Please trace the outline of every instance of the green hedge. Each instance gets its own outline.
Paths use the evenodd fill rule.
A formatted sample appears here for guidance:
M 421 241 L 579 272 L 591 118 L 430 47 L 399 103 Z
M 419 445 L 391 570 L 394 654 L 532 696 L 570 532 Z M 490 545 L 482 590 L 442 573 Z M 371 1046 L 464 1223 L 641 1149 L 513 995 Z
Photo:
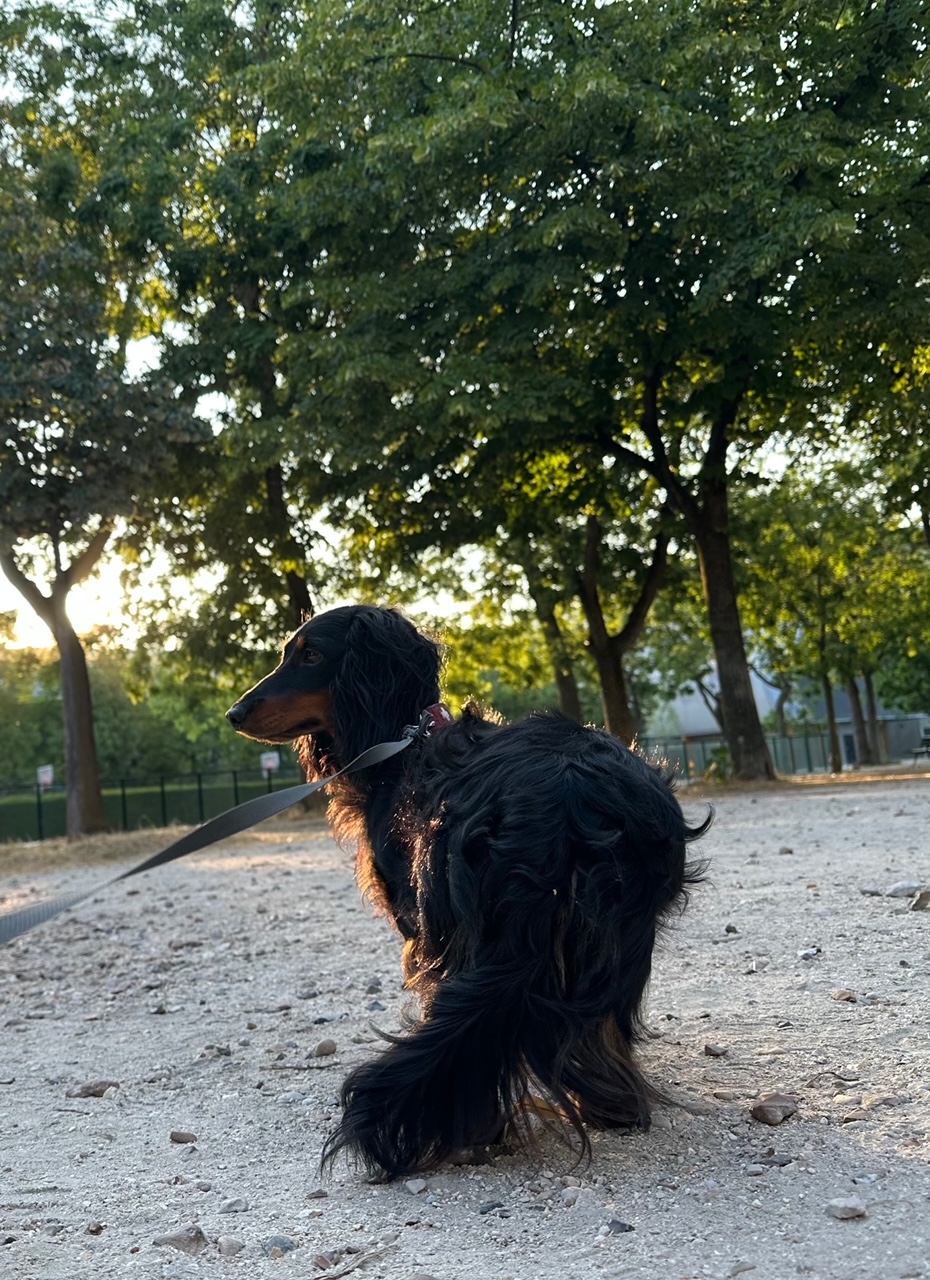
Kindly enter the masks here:
M 103 795 L 108 820 L 113 830 L 128 830 L 177 824 L 195 825 L 269 789 L 265 778 L 254 772 L 224 773 L 106 786 Z M 6 794 L 0 793 L 0 841 L 29 841 L 66 835 L 65 788 L 57 786 L 41 792 L 34 787 L 6 787 Z M 296 774 L 275 777 L 273 787 L 276 791 L 301 782 L 301 777 Z

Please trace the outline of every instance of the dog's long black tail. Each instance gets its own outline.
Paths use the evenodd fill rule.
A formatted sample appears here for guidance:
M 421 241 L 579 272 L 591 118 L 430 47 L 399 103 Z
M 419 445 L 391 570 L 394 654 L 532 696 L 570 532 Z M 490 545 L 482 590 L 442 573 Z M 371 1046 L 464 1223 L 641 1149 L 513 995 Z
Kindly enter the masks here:
M 370 1173 L 394 1177 L 433 1166 L 460 1150 L 498 1140 L 507 1118 L 526 1090 L 526 1074 L 520 1059 L 522 976 L 511 969 L 485 967 L 449 978 L 437 987 L 427 1017 L 406 1034 L 395 1039 L 380 1057 L 355 1069 L 342 1088 L 343 1117 L 324 1150 L 324 1165 L 346 1148 Z
M 486 966 L 445 980 L 436 990 L 427 1017 L 405 1036 L 396 1038 L 380 1057 L 352 1071 L 342 1088 L 343 1119 L 325 1146 L 324 1165 L 346 1149 L 372 1175 L 396 1177 L 433 1167 L 456 1153 L 497 1141 L 510 1118 L 535 1106 L 528 1098 L 536 1091 L 572 1124 L 582 1155 L 590 1149 L 584 1123 L 598 1127 L 649 1126 L 650 1091 L 633 1061 L 630 1041 L 613 1014 L 594 1022 L 569 1010 L 560 999 L 543 992 L 551 974 L 535 973 L 528 964 L 524 973 L 511 966 Z M 516 1140 L 532 1140 L 529 1125 L 514 1133 Z

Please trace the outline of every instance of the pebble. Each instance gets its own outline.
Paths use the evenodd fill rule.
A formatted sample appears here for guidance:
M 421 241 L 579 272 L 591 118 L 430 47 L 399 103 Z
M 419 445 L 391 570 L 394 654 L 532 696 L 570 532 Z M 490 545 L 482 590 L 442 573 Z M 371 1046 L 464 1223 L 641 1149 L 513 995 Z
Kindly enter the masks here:
M 778 854 L 781 856 L 789 856 L 794 854 L 794 850 L 790 847 L 783 845 L 778 850 Z
M 727 1056 L 728 1050 L 726 1047 L 705 1042 L 703 1051 L 705 1056 L 716 1058 Z
M 279 1258 L 298 1247 L 295 1241 L 283 1235 L 273 1235 L 262 1242 L 261 1248 L 268 1258 Z
M 915 896 L 909 905 L 909 909 L 913 911 L 919 911 L 930 910 L 930 889 L 924 889 Z
M 803 948 L 797 952 L 797 956 L 799 959 L 807 961 L 815 958 L 821 954 L 821 948 L 817 946 Z
M 100 1098 L 104 1097 L 110 1089 L 116 1090 L 120 1087 L 118 1082 L 105 1079 L 100 1079 L 86 1082 L 67 1091 L 65 1096 L 70 1099 L 95 1097 Z
M 189 1131 L 176 1130 L 172 1130 L 169 1136 L 171 1142 L 178 1144 L 191 1144 L 197 1142 L 197 1136 L 193 1133 Z
M 421 1194 L 426 1191 L 428 1183 L 422 1179 L 412 1179 L 405 1182 L 405 1187 L 408 1192 L 413 1195 Z
M 245 1243 L 234 1237 L 223 1235 L 218 1238 L 217 1242 L 217 1246 L 220 1256 L 227 1257 L 235 1256 L 245 1248 Z
M 248 1202 L 243 1198 L 239 1197 L 225 1200 L 219 1205 L 218 1212 L 226 1214 L 247 1212 L 249 1207 Z
M 897 898 L 910 897 L 925 890 L 927 887 L 923 881 L 904 880 L 895 883 L 889 887 L 884 892 L 884 896 Z
M 762 1123 L 772 1126 L 778 1125 L 795 1113 L 798 1108 L 797 1099 L 780 1093 L 772 1093 L 759 1098 L 750 1110 L 753 1118 Z
M 611 1219 L 607 1224 L 607 1230 L 609 1234 L 623 1234 L 631 1232 L 635 1229 L 633 1225 L 618 1219 Z
M 490 1213 L 495 1210 L 504 1208 L 503 1202 L 496 1200 L 481 1203 L 478 1207 L 478 1214 L 483 1215 Z
M 324 1188 L 319 1188 L 307 1193 L 306 1200 L 315 1200 L 328 1198 L 329 1193 Z
M 318 1043 L 313 1052 L 313 1056 L 318 1058 L 334 1055 L 337 1051 L 337 1045 L 335 1041 L 331 1039 L 325 1039 Z
M 834 1001 L 855 1003 L 857 999 L 855 992 L 848 988 L 838 988 L 831 991 L 830 996 Z
M 847 1198 L 839 1198 L 829 1201 L 825 1208 L 826 1213 L 830 1216 L 840 1220 L 863 1218 L 867 1216 L 867 1208 L 864 1202 L 856 1196 Z
M 580 1189 L 575 1186 L 568 1186 L 563 1189 L 561 1193 L 561 1198 L 564 1204 L 571 1206 L 577 1202 L 580 1194 Z
M 379 1012 L 384 1011 L 388 1008 L 383 1002 L 377 999 L 374 999 L 367 1003 L 367 1010 L 371 1012 Z
M 380 979 L 374 977 L 368 984 L 366 988 L 366 994 L 374 994 L 379 993 L 382 989 L 382 983 Z
M 199 1226 L 192 1225 L 180 1231 L 164 1234 L 154 1238 L 153 1245 L 169 1247 L 191 1255 L 199 1254 L 208 1244 L 207 1237 Z

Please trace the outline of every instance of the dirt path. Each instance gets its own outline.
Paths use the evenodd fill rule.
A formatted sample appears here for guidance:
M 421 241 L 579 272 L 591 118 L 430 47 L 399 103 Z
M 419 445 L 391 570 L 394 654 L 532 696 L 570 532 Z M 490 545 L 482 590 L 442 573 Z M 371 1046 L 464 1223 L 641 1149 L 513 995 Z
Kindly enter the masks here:
M 898 881 L 930 882 L 930 781 L 724 793 L 703 850 L 712 860 L 711 878 L 658 955 L 648 1009 L 657 1038 L 642 1051 L 647 1073 L 675 1096 L 647 1135 L 595 1135 L 592 1166 L 574 1170 L 559 1143 L 546 1139 L 537 1162 L 504 1153 L 484 1167 L 450 1168 L 407 1184 L 369 1186 L 344 1166 L 322 1183 L 316 1165 L 344 1072 L 377 1048 L 370 1023 L 396 1029 L 401 1008 L 398 941 L 358 900 L 346 858 L 319 827 L 279 826 L 112 889 L 0 952 L 0 1274 L 7 1280 L 68 1280 L 72 1277 L 361 1277 L 365 1280 L 458 1280 L 736 1277 L 877 1280 L 930 1276 L 930 914 L 883 892 Z M 15 875 L 0 872 L 0 907 L 105 878 L 102 868 L 38 874 L 21 849 Z M 749 1115 L 756 1097 L 777 1090 L 797 1099 L 798 1112 L 776 1128 Z M 830 1201 L 857 1201 L 865 1215 L 844 1221 L 832 1216 Z M 89 1082 L 110 1080 L 103 1097 L 74 1096 Z

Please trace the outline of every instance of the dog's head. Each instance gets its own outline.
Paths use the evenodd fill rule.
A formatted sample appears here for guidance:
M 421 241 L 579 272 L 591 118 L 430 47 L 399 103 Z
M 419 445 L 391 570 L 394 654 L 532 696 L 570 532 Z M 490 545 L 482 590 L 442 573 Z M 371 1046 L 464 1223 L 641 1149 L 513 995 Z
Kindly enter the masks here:
M 225 714 L 236 731 L 250 738 L 278 744 L 312 737 L 316 756 L 321 750 L 342 765 L 376 742 L 398 739 L 406 725 L 417 723 L 423 708 L 439 701 L 440 650 L 397 611 L 366 606 L 347 606 L 322 613 L 302 625 L 286 641 L 279 666 L 251 689 Z

